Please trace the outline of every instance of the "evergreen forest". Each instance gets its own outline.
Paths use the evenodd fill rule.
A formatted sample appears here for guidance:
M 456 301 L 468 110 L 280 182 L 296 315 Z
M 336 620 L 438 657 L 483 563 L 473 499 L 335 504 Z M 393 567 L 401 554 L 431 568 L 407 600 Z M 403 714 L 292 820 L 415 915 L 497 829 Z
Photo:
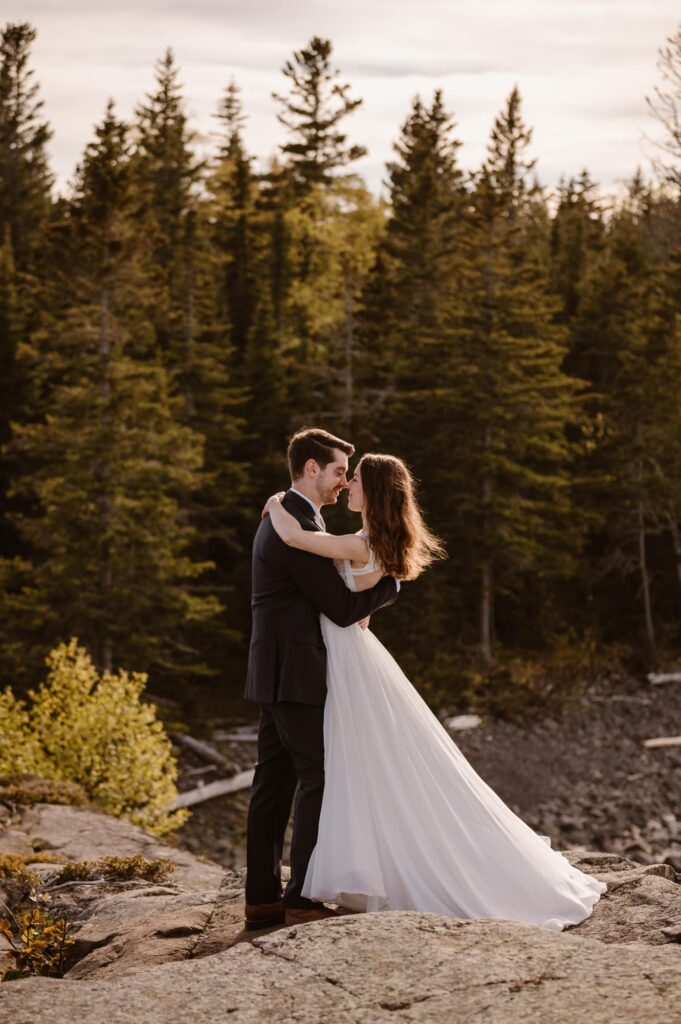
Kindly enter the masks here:
M 109 101 L 64 194 L 57 194 L 48 154 L 52 134 L 31 53 L 37 28 L 9 22 L 0 36 L 0 685 L 35 686 L 49 651 L 77 636 L 100 672 L 147 671 L 155 694 L 206 686 L 237 698 L 242 691 L 249 633 L 250 547 L 266 497 L 287 485 L 285 443 L 296 427 L 315 424 L 353 441 L 357 450 L 397 453 L 413 468 L 427 522 L 444 539 L 448 553 L 371 623 L 424 695 L 508 714 L 575 691 L 588 677 L 619 662 L 645 670 L 681 655 L 681 29 L 659 50 L 659 88 L 647 102 L 666 141 L 649 176 L 636 169 L 616 200 L 602 194 L 580 155 L 556 191 L 543 188 L 519 87 L 500 99 L 483 164 L 473 171 L 460 167 L 457 121 L 442 92 L 416 97 L 396 130 L 384 199 L 375 198 L 355 169 L 365 150 L 353 142 L 353 113 L 362 102 L 335 63 L 331 41 L 316 37 L 283 61 L 280 90 L 271 97 L 287 139 L 267 163 L 244 142 L 248 101 L 227 71 L 209 153 L 202 153 L 186 113 L 180 70 L 170 48 L 158 59 L 153 87 L 126 122 Z M 334 533 L 358 528 L 348 511 L 338 508 L 326 517 Z

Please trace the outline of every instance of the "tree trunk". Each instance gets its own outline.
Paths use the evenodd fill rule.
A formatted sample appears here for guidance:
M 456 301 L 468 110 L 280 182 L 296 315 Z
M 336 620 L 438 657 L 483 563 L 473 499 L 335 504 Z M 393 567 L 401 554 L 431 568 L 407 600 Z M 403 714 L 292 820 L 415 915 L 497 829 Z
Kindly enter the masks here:
M 668 514 L 667 518 L 675 554 L 677 582 L 681 585 L 681 536 L 678 525 L 673 514 Z
M 493 578 L 493 558 L 491 553 L 492 549 L 490 541 L 491 529 L 491 515 L 494 487 L 488 464 L 484 470 L 485 474 L 482 485 L 482 514 L 484 519 L 485 543 L 487 549 L 481 568 L 481 585 L 480 630 L 482 655 L 485 666 L 489 668 L 493 665 L 495 660 L 493 650 L 493 609 L 494 601 Z M 492 451 L 492 428 L 488 422 L 485 429 L 484 447 L 486 457 Z
M 186 422 L 191 422 L 195 413 L 195 403 L 193 389 L 193 382 L 195 338 L 196 329 L 195 320 L 195 278 L 193 261 L 194 257 L 193 249 L 194 241 L 194 221 L 193 214 L 189 214 L 185 242 L 185 250 L 183 254 L 185 265 L 184 327 L 183 382 L 184 411 Z
M 481 645 L 483 660 L 486 667 L 492 667 L 494 660 L 492 641 L 493 578 L 491 561 L 485 561 L 482 566 L 481 575 L 481 594 L 480 617 Z
M 638 504 L 638 532 L 639 566 L 641 578 L 647 639 L 651 652 L 655 652 L 655 634 L 652 614 L 650 582 L 646 556 L 646 536 L 643 503 L 639 497 Z
M 354 318 L 348 268 L 344 265 L 343 272 L 344 328 L 344 398 L 345 407 L 343 418 L 348 436 L 352 436 L 354 429 Z
M 102 292 L 100 302 L 101 321 L 98 348 L 102 363 L 102 371 L 100 385 L 100 393 L 103 404 L 101 419 L 103 431 L 108 433 L 109 412 L 106 406 L 111 394 L 111 321 L 109 292 L 105 288 Z M 100 474 L 102 489 L 100 496 L 100 513 L 103 535 L 107 537 L 111 528 L 111 500 L 110 487 L 111 467 L 109 455 L 106 451 L 100 466 Z M 108 543 L 103 553 L 100 582 L 105 608 L 107 604 L 112 582 L 111 554 Z M 113 663 L 113 644 L 110 636 L 104 635 L 100 639 L 100 670 L 111 672 Z

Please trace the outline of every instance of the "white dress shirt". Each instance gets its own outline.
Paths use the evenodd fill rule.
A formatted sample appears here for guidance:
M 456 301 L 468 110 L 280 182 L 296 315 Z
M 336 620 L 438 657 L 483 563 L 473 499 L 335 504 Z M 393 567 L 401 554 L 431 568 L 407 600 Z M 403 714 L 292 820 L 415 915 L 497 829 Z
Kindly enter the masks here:
M 309 503 L 314 512 L 315 523 L 325 532 L 326 532 L 325 524 L 320 510 L 309 497 L 298 490 L 294 487 L 290 487 L 291 491 Z

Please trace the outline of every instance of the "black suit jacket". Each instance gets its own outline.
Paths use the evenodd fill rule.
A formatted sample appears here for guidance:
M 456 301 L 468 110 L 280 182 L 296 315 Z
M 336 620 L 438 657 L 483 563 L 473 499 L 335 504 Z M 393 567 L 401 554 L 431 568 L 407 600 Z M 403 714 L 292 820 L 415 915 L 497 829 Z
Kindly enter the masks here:
M 331 560 L 287 546 L 279 537 L 267 515 L 260 523 L 253 546 L 252 571 L 252 612 L 253 620 L 245 698 L 260 703 L 290 701 L 323 706 L 326 696 L 326 651 L 318 618 L 321 611 L 338 626 L 346 627 L 394 601 L 398 592 L 394 577 L 385 577 L 372 588 L 361 593 L 354 593 L 347 588 Z M 306 500 L 289 491 L 284 498 L 284 506 L 300 523 L 304 530 L 318 530 L 312 508 Z

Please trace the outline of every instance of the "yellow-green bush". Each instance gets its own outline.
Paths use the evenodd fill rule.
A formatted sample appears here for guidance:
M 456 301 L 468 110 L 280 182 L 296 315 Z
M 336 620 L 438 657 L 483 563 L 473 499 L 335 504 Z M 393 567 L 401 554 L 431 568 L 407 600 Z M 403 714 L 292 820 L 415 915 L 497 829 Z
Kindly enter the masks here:
M 10 947 L 1 956 L 9 962 L 0 978 L 2 982 L 34 976 L 62 977 L 66 969 L 69 950 L 74 941 L 67 935 L 69 925 L 64 918 L 55 918 L 46 907 L 50 897 L 43 893 L 34 893 L 27 898 L 26 903 L 8 918 L 0 918 L 0 933 L 7 941 Z
M 42 774 L 41 769 L 43 765 L 36 736 L 32 733 L 28 712 L 24 703 L 15 698 L 9 686 L 0 695 L 0 774 L 13 773 L 29 773 Z
M 30 854 L 6 854 L 0 853 L 0 878 L 10 878 L 17 873 L 21 873 L 29 864 L 56 864 L 61 865 L 65 863 L 65 859 L 63 855 L 49 853 L 37 851 Z
M 7 776 L 0 776 L 0 799 L 24 805 L 29 805 L 40 803 L 60 804 L 74 806 L 82 806 L 89 805 L 92 810 L 97 806 L 91 803 L 82 787 L 72 782 L 55 779 L 50 779 L 26 773 L 14 773 Z
M 176 765 L 169 739 L 153 705 L 139 701 L 148 677 L 142 673 L 98 673 L 85 649 L 73 638 L 69 644 L 60 644 L 46 659 L 48 674 L 46 682 L 30 694 L 32 702 L 28 707 L 7 689 L 0 696 L 0 775 L 21 771 L 81 785 L 88 798 L 116 816 L 124 817 L 159 834 L 178 828 L 188 816 L 185 810 L 168 811 L 176 796 Z
M 140 854 L 128 857 L 104 856 L 92 861 L 82 861 L 66 863 L 54 877 L 50 878 L 49 885 L 57 885 L 67 882 L 99 879 L 124 881 L 140 879 L 151 882 L 161 882 L 166 880 L 177 867 L 167 857 L 151 861 L 147 860 Z

